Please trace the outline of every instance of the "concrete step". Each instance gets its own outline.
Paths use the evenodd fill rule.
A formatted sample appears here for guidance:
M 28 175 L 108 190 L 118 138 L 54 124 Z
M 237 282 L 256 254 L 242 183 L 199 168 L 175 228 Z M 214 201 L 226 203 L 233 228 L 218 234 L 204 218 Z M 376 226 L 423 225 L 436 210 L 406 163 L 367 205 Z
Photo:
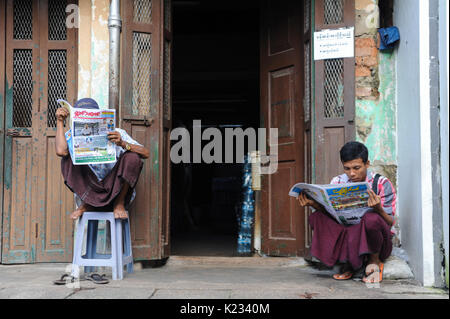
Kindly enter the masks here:
M 167 260 L 167 265 L 186 266 L 199 266 L 203 265 L 207 266 L 226 267 L 293 267 L 308 266 L 307 262 L 301 257 L 262 257 L 258 256 L 252 257 L 227 257 L 193 256 L 172 256 Z

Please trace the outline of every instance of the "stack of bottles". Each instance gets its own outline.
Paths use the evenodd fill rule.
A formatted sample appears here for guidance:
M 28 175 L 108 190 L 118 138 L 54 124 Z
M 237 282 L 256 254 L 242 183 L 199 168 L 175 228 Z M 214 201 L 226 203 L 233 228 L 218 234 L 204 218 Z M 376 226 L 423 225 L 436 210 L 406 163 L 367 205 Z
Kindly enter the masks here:
M 252 179 L 250 157 L 245 155 L 243 169 L 242 192 L 242 199 L 238 216 L 238 221 L 239 229 L 237 250 L 238 254 L 250 254 L 252 250 L 251 248 L 252 236 L 252 232 L 254 217 L 254 192 L 252 188 Z

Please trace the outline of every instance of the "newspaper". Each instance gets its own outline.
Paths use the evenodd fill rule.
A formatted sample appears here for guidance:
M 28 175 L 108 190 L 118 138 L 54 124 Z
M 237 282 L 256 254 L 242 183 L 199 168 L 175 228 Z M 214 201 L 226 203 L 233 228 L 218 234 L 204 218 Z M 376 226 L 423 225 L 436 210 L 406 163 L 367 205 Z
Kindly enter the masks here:
M 70 116 L 68 118 L 70 130 L 66 134 L 66 139 L 68 142 L 69 151 L 74 165 L 103 164 L 116 162 L 116 148 L 114 143 L 110 141 L 107 136 L 108 132 L 115 130 L 115 109 L 86 109 L 78 108 L 74 109 L 66 100 L 57 100 L 59 104 L 70 112 Z
M 367 182 L 359 182 L 361 183 L 337 184 L 321 185 L 298 183 L 291 188 L 289 195 L 293 197 L 298 197 L 301 192 L 304 192 L 309 198 L 314 200 L 323 206 L 340 224 L 347 225 L 351 225 L 358 224 L 366 212 L 371 209 L 368 205 L 368 199 L 369 197 L 368 190 L 370 186 Z

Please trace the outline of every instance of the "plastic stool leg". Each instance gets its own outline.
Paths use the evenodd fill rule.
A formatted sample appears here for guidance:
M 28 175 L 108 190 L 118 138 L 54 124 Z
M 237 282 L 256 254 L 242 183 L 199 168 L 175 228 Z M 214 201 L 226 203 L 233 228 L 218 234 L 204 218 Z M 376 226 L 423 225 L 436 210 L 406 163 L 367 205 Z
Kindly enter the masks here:
M 84 234 L 84 229 L 85 221 L 81 218 L 77 220 L 76 228 L 76 232 L 74 248 L 73 254 L 72 269 L 71 275 L 75 277 L 75 278 L 79 278 L 79 267 L 78 265 L 81 258 L 81 253 Z
M 132 257 L 132 247 L 131 243 L 130 224 L 129 219 L 125 219 L 127 220 L 124 220 L 125 228 L 124 226 L 125 233 L 124 238 L 125 244 L 124 242 L 125 256 L 129 257 L 128 256 Z M 134 272 L 133 266 L 133 262 L 131 260 L 131 262 L 127 264 L 127 273 L 129 274 Z
M 117 241 L 116 236 L 117 238 L 116 229 L 116 222 L 113 216 L 110 220 L 109 218 L 110 223 L 111 233 L 111 257 L 113 261 L 112 272 L 112 279 L 114 280 L 118 280 L 118 271 L 117 256 L 117 250 L 118 252 L 117 245 Z M 121 278 L 119 278 L 119 279 L 123 279 Z
M 98 220 L 89 220 L 88 223 L 87 237 L 86 248 L 86 257 L 89 259 L 94 259 L 95 257 L 97 245 L 98 224 Z M 85 273 L 89 273 L 94 272 L 96 267 L 92 266 L 85 266 L 84 269 Z
M 119 279 L 123 279 L 123 249 L 122 220 L 117 218 L 115 222 L 116 226 L 116 249 L 117 257 L 118 277 Z

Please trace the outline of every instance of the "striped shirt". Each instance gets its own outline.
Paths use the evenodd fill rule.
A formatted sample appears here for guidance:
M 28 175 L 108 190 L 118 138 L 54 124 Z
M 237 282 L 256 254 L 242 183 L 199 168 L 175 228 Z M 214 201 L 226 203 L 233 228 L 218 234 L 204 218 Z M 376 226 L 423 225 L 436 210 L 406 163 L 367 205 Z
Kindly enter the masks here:
M 385 212 L 394 218 L 396 214 L 396 203 L 397 197 L 396 192 L 390 180 L 384 176 L 380 176 L 377 185 L 377 195 L 380 196 L 381 204 Z M 344 184 L 352 182 L 346 174 L 342 174 L 333 178 L 329 184 Z M 367 172 L 366 181 L 372 189 L 375 174 L 368 170 Z M 394 219 L 394 225 L 395 223 L 395 218 Z

